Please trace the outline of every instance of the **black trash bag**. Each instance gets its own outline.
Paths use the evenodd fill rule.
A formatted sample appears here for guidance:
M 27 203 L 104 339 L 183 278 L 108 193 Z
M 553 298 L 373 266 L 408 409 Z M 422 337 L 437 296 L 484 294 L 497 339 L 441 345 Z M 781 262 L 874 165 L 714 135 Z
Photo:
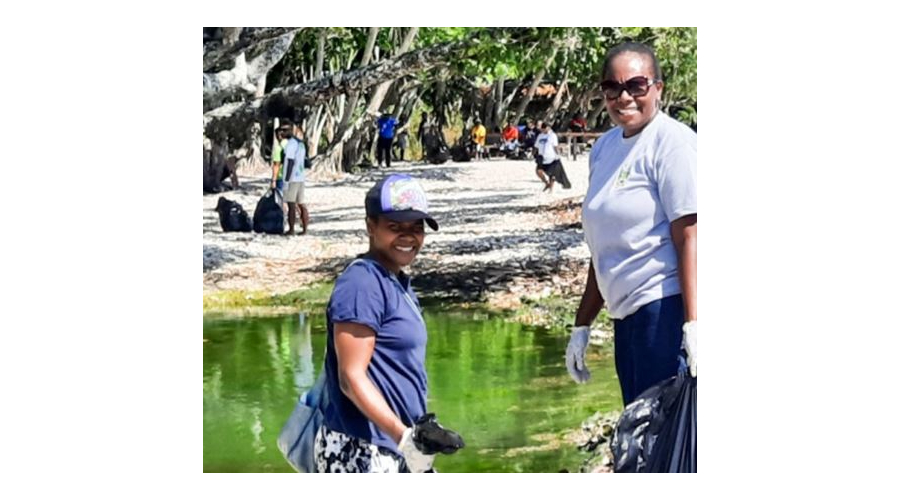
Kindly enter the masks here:
M 561 161 L 558 159 L 546 167 L 547 174 L 557 182 L 561 184 L 564 189 L 571 189 L 571 184 L 564 169 Z
M 435 414 L 431 413 L 427 413 L 417 420 L 414 426 L 413 441 L 417 449 L 423 453 L 429 455 L 440 453 L 447 454 L 452 454 L 465 446 L 463 439 L 459 434 L 451 430 L 446 429 L 437 422 Z
M 258 201 L 253 217 L 253 230 L 258 233 L 277 234 L 283 234 L 284 230 L 284 215 L 281 206 L 281 196 L 271 189 Z
M 626 407 L 619 421 L 611 444 L 615 472 L 697 472 L 697 429 L 696 425 L 697 391 L 697 379 L 686 372 L 659 383 L 646 390 L 634 401 Z
M 219 197 L 216 209 L 219 216 L 220 224 L 224 232 L 247 232 L 251 231 L 251 225 L 249 216 L 239 203 L 229 200 L 224 197 Z
M 457 145 L 450 148 L 450 155 L 454 162 L 467 162 L 471 161 L 472 157 L 471 152 L 463 145 Z
M 427 161 L 432 164 L 442 164 L 449 160 L 450 156 L 447 151 L 442 150 L 438 152 L 428 156 Z

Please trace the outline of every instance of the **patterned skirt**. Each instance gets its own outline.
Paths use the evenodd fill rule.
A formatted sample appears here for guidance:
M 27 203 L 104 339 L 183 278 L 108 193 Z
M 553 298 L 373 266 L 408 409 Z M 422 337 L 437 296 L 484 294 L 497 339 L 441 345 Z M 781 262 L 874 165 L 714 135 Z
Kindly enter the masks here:
M 364 440 L 335 431 L 329 429 L 322 424 L 316 436 L 314 449 L 317 469 L 319 473 L 336 473 L 340 472 L 355 473 L 386 473 L 409 472 L 403 459 L 400 455 L 389 449 L 375 445 Z

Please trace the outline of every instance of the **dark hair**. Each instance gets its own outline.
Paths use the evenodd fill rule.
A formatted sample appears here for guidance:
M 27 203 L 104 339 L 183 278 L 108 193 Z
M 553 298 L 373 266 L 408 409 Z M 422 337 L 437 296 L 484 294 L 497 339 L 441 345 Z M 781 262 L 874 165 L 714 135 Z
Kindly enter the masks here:
M 650 47 L 644 44 L 636 42 L 624 42 L 610 49 L 605 58 L 602 71 L 602 78 L 606 80 L 612 61 L 617 57 L 623 53 L 630 52 L 637 53 L 649 57 L 652 62 L 654 74 L 653 79 L 665 80 L 664 79 L 654 52 Z

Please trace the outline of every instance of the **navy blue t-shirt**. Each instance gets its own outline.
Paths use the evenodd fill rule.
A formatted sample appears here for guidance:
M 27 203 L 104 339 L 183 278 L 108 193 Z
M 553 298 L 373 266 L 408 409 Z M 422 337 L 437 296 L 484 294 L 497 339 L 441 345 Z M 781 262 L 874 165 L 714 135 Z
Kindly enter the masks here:
M 375 348 L 366 373 L 383 395 L 389 406 L 405 425 L 410 426 L 426 412 L 427 379 L 424 365 L 427 340 L 427 331 L 421 315 L 418 300 L 410 285 L 410 278 L 402 274 L 396 277 L 376 261 L 369 259 L 359 259 L 345 270 L 337 280 L 327 308 L 326 388 L 331 402 L 325 410 L 325 425 L 331 429 L 397 451 L 396 443 L 363 415 L 355 405 L 340 389 L 334 340 L 334 322 L 346 322 L 366 325 L 376 333 Z
M 379 132 L 380 137 L 388 139 L 394 137 L 395 127 L 398 123 L 396 118 L 392 117 L 385 116 L 381 116 L 378 120 L 378 124 Z

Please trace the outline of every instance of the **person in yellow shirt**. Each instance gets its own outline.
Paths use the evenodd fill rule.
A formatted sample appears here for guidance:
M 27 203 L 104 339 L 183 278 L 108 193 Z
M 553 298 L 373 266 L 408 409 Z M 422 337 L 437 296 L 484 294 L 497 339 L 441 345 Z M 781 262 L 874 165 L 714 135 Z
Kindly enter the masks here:
M 471 132 L 471 135 L 474 146 L 475 158 L 476 161 L 482 159 L 486 138 L 486 128 L 482 125 L 480 120 L 476 118 L 474 122 L 474 126 Z

